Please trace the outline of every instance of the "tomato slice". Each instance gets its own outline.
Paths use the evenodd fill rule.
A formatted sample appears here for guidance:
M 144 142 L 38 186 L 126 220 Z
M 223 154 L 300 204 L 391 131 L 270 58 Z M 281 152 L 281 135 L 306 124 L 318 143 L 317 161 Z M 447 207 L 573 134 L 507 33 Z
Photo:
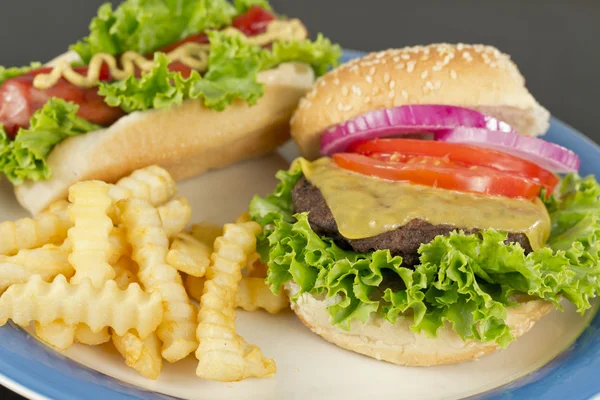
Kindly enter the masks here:
M 259 6 L 252 6 L 244 13 L 234 18 L 232 22 L 232 26 L 238 29 L 248 36 L 253 36 L 265 32 L 269 23 L 277 18 L 272 12 Z
M 402 181 L 445 189 L 515 198 L 533 199 L 539 195 L 541 188 L 540 184 L 532 180 L 488 167 L 478 166 L 464 166 L 444 158 L 415 156 L 406 162 L 393 160 L 382 160 L 355 153 L 338 153 L 333 155 L 333 159 L 338 166 L 351 171 L 367 175 L 395 181 Z
M 232 22 L 232 26 L 238 29 L 246 35 L 249 36 L 254 36 L 265 32 L 269 23 L 277 18 L 275 15 L 269 11 L 259 6 L 252 6 L 244 13 L 234 18 Z M 186 37 L 174 43 L 167 45 L 157 51 L 168 53 L 172 51 L 184 44 L 189 43 L 209 44 L 208 34 L 201 32 Z
M 375 140 L 359 142 L 353 145 L 349 151 L 365 155 L 374 156 L 381 159 L 386 159 L 382 155 L 390 156 L 394 153 L 398 161 L 406 161 L 414 156 L 423 156 L 443 158 L 468 166 L 478 166 L 491 168 L 536 181 L 546 188 L 551 193 L 559 181 L 558 176 L 534 163 L 512 155 L 495 150 L 469 145 L 409 139 L 375 139 Z

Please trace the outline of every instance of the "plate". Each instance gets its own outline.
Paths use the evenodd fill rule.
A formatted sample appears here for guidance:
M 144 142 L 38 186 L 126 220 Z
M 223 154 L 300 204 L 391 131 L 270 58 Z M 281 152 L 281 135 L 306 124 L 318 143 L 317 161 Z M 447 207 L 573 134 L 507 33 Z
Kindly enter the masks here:
M 475 361 L 457 365 L 422 368 L 395 366 L 346 351 L 328 343 L 305 328 L 291 312 L 273 316 L 265 313 L 238 312 L 238 329 L 248 341 L 259 345 L 265 354 L 278 362 L 278 373 L 274 378 L 229 384 L 204 381 L 195 377 L 195 359 L 191 357 L 179 363 L 166 365 L 158 382 L 145 379 L 126 366 L 118 353 L 108 345 L 100 349 L 77 345 L 62 354 L 48 348 L 24 330 L 11 325 L 0 328 L 0 384 L 32 399 L 96 400 L 155 399 L 187 398 L 192 399 L 324 399 L 339 398 L 352 399 L 369 398 L 452 399 L 459 398 L 498 399 L 533 398 L 587 400 L 600 393 L 600 382 L 596 376 L 600 366 L 600 316 L 594 316 L 596 307 L 581 318 L 568 304 L 564 312 L 553 311 L 524 336 L 507 349 Z M 278 153 L 183 182 L 179 185 L 181 194 L 187 196 L 194 209 L 193 221 L 207 220 L 218 223 L 230 221 L 246 207 L 252 195 L 269 193 L 275 185 L 274 173 L 299 153 L 294 144 L 288 143 Z M 546 139 L 574 150 L 582 159 L 582 173 L 600 175 L 600 148 L 585 136 L 554 118 Z M 25 216 L 14 200 L 10 187 L 5 183 L 0 188 L 0 221 Z M 344 60 L 360 56 L 359 52 L 346 50 Z

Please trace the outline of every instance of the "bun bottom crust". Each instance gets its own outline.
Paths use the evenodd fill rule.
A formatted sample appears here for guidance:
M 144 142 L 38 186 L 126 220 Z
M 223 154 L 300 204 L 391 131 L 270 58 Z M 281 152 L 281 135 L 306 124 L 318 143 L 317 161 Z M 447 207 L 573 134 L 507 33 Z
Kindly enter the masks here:
M 377 359 L 399 365 L 412 366 L 432 366 L 458 363 L 476 359 L 500 349 L 495 343 L 484 343 L 472 340 L 464 341 L 448 327 L 440 330 L 437 338 L 431 338 L 422 333 L 417 334 L 410 329 L 411 319 L 399 317 L 395 325 L 374 314 L 364 325 L 360 321 L 352 320 L 350 332 L 330 325 L 330 315 L 326 308 L 328 303 L 305 293 L 296 302 L 292 302 L 292 308 L 302 322 L 312 331 L 328 341 L 345 349 Z M 543 300 L 536 299 L 522 302 L 518 305 L 509 309 L 507 321 L 513 335 L 517 338 L 529 331 L 537 321 L 550 312 L 555 306 Z M 295 293 L 298 289 L 289 283 L 284 287 L 290 293 Z

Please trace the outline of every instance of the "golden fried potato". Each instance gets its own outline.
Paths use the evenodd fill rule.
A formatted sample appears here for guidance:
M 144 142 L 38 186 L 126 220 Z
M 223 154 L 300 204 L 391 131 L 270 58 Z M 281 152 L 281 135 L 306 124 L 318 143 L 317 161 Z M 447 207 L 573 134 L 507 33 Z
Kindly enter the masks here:
M 179 233 L 173 240 L 167 256 L 167 263 L 175 268 L 179 271 L 195 277 L 200 277 L 204 276 L 210 263 L 211 248 L 203 243 L 195 239 L 192 235 L 185 233 Z
M 184 288 L 183 283 L 178 271 L 166 262 L 169 242 L 157 209 L 147 202 L 138 198 L 119 202 L 120 218 L 127 231 L 127 238 L 132 247 L 132 258 L 139 267 L 138 277 L 146 290 L 161 293 L 164 303 L 165 317 L 157 332 L 158 336 L 163 342 L 162 355 L 168 362 L 175 362 L 184 358 L 188 355 L 198 346 L 195 338 L 196 318 L 193 307 Z
M 112 339 L 115 347 L 123 357 L 127 365 L 137 371 L 142 375 L 150 379 L 154 380 L 158 378 L 162 369 L 161 343 L 156 333 L 153 333 L 143 340 L 138 337 L 135 333 L 129 332 L 124 335 L 120 336 L 115 333 L 112 334 Z
M 40 276 L 33 276 L 27 283 L 12 285 L 0 298 L 0 326 L 5 325 L 8 319 L 21 326 L 26 326 L 35 321 L 41 326 L 47 326 L 51 323 L 61 321 L 68 326 L 75 326 L 81 323 L 85 324 L 94 332 L 98 332 L 107 327 L 113 328 L 117 334 L 123 335 L 133 329 L 144 339 L 157 329 L 163 318 L 162 298 L 159 293 L 146 294 L 138 285 L 132 283 L 126 291 L 120 291 L 114 281 L 109 281 L 100 288 L 94 287 L 88 279 L 77 285 L 69 284 L 64 276 L 59 275 L 50 283 L 44 282 Z
M 265 283 L 264 279 L 245 276 L 242 276 L 239 286 L 239 290 L 236 295 L 236 307 L 241 308 L 247 311 L 254 311 L 262 309 L 272 314 L 281 312 L 289 307 L 289 299 L 283 290 L 279 295 L 273 294 L 270 289 Z M 204 287 L 205 279 L 187 275 L 184 280 L 184 285 L 190 297 L 200 302 Z
M 175 182 L 167 171 L 157 166 L 150 166 L 145 168 L 134 171 L 131 175 L 122 179 L 117 182 L 116 186 L 120 188 L 129 190 L 133 198 L 142 199 L 147 201 L 154 206 L 159 206 L 169 201 L 176 195 L 177 191 Z M 120 195 L 124 199 L 124 195 Z
M 64 275 L 69 278 L 74 274 L 74 270 L 68 261 L 69 252 L 62 247 L 50 244 L 36 249 L 32 249 L 20 250 L 15 256 L 0 256 L 0 294 L 6 290 L 10 285 L 26 282 L 35 275 L 39 275 L 44 281 L 50 281 L 55 277 L 60 274 Z
M 113 228 L 113 222 L 108 216 L 108 212 L 112 204 L 112 199 L 108 196 L 109 188 L 107 183 L 96 181 L 78 182 L 69 189 L 69 199 L 72 203 L 68 212 L 73 226 L 67 233 L 72 246 L 72 252 L 68 259 L 75 270 L 75 274 L 70 281 L 76 285 L 84 279 L 90 279 L 94 286 L 101 287 L 105 282 L 114 278 L 115 274 L 113 269 L 109 262 L 112 251 L 109 237 Z
M 116 243 L 121 244 L 118 237 L 118 231 L 111 242 L 110 237 L 113 230 L 113 223 L 109 215 L 110 210 L 114 203 L 109 194 L 110 186 L 104 182 L 96 181 L 78 182 L 69 188 L 69 201 L 72 203 L 68 211 L 73 227 L 68 230 L 68 237 L 72 246 L 72 252 L 68 259 L 75 270 L 75 274 L 71 279 L 71 283 L 77 284 L 88 278 L 94 286 L 99 287 L 115 277 L 115 271 L 108 261 L 125 251 L 116 246 Z M 87 325 L 82 325 L 76 328 L 75 338 L 78 342 L 89 345 L 96 345 L 107 342 L 111 339 L 107 329 L 97 332 L 92 332 Z M 48 340 L 47 336 L 44 340 Z
M 215 239 L 223 234 L 223 227 L 219 225 L 208 222 L 202 222 L 192 225 L 190 233 L 195 239 L 203 243 L 212 249 L 214 244 Z
M 172 238 L 184 230 L 188 224 L 189 224 L 192 212 L 189 202 L 184 197 L 180 197 L 171 201 L 157 208 L 161 219 L 164 230 L 168 238 Z
M 33 218 L 25 218 L 14 221 L 8 221 L 0 223 L 0 255 L 14 255 L 20 250 L 37 248 L 47 244 L 53 244 L 60 245 L 67 236 L 67 232 L 71 225 L 67 212 L 68 203 L 65 201 L 60 201 L 51 206 L 49 210 L 40 214 Z
M 216 239 L 211 262 L 200 303 L 198 318 L 199 323 L 196 333 L 199 344 L 196 355 L 199 361 L 196 373 L 199 377 L 226 382 L 237 381 L 250 377 L 265 377 L 273 375 L 276 371 L 275 361 L 265 358 L 257 347 L 248 345 L 236 332 L 235 323 L 235 306 L 239 283 L 242 278 L 241 270 L 246 265 L 248 256 L 256 251 L 256 236 L 260 231 L 260 227 L 255 221 L 238 224 L 227 224 L 224 228 L 224 235 Z

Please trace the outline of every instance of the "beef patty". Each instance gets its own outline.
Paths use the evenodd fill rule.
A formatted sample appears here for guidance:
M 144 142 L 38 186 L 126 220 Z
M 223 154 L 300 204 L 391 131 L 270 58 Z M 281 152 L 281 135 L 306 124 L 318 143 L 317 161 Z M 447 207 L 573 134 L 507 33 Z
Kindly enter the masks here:
M 401 255 L 406 265 L 414 265 L 418 263 L 418 248 L 423 243 L 430 243 L 437 235 L 447 235 L 452 231 L 460 229 L 469 234 L 478 232 L 477 229 L 458 228 L 450 225 L 434 225 L 423 220 L 417 219 L 412 220 L 407 224 L 394 230 L 371 237 L 360 239 L 348 239 L 341 235 L 332 213 L 319 189 L 312 185 L 306 178 L 302 177 L 297 183 L 292 191 L 293 208 L 296 213 L 308 212 L 308 219 L 312 229 L 319 235 L 332 238 L 337 245 L 344 249 L 360 252 L 370 252 L 382 249 L 389 249 L 392 255 Z M 526 253 L 532 252 L 532 248 L 526 235 L 522 233 L 508 233 L 507 242 L 519 243 Z

